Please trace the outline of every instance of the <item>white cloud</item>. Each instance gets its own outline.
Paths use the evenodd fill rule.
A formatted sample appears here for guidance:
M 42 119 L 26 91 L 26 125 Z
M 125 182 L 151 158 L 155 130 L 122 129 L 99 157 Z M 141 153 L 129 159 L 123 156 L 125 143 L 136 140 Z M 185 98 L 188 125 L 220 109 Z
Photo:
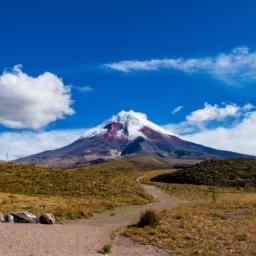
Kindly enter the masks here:
M 201 123 L 213 120 L 217 120 L 218 121 L 223 120 L 228 117 L 234 117 L 238 115 L 241 108 L 238 105 L 234 104 L 226 104 L 225 106 L 221 107 L 217 105 L 218 104 L 213 105 L 206 103 L 205 103 L 203 108 L 192 112 L 186 117 L 186 121 L 190 123 Z M 246 104 L 245 106 L 246 108 L 251 107 L 252 107 L 252 105 Z
M 32 77 L 21 71 L 21 66 L 15 66 L 11 72 L 4 72 L 0 77 L 0 124 L 12 128 L 25 128 L 38 129 L 46 126 L 50 123 L 64 117 L 66 115 L 71 115 L 75 112 L 71 107 L 72 101 L 69 86 L 65 85 L 61 79 L 52 73 L 46 72 L 36 77 Z
M 248 111 L 253 109 L 254 108 L 256 107 L 250 103 L 248 103 L 244 105 L 243 108 L 245 111 Z
M 229 128 L 222 127 L 218 127 L 214 129 L 207 130 L 203 130 L 193 134 L 183 135 L 182 138 L 188 140 L 204 145 L 215 148 L 220 149 L 238 152 L 247 154 L 256 155 L 256 132 L 255 134 L 256 128 L 256 112 L 250 113 L 250 115 L 234 126 Z
M 237 123 L 242 117 L 242 119 L 255 108 L 252 104 L 248 103 L 243 106 L 238 106 L 237 104 L 231 103 L 226 104 L 218 105 L 217 104 L 213 105 L 205 103 L 203 108 L 193 111 L 186 116 L 184 121 L 180 123 L 176 124 L 169 124 L 165 126 L 168 129 L 177 134 L 182 135 L 187 134 L 194 133 L 207 128 L 209 124 L 215 123 L 216 128 L 216 123 L 220 123 L 223 125 L 228 119 L 231 123 Z
M 175 114 L 179 112 L 183 109 L 183 106 L 178 106 L 174 108 L 171 113 L 174 114 Z
M 44 151 L 59 148 L 67 145 L 77 139 L 83 135 L 85 130 L 75 129 L 73 130 L 58 130 L 46 132 L 34 132 L 30 131 L 16 132 L 4 132 L 0 133 L 0 160 L 6 160 L 6 154 L 9 153 L 9 159 L 12 160 Z
M 142 60 L 144 61 L 136 60 L 128 60 L 105 64 L 104 65 L 105 67 L 122 72 L 143 71 L 156 71 L 162 69 L 172 69 L 182 71 L 186 73 L 206 73 L 215 78 L 224 82 L 228 84 L 234 84 L 242 82 L 249 82 L 256 81 L 256 52 L 251 50 L 247 47 L 238 47 L 227 53 L 220 53 L 215 56 L 206 57 L 202 58 L 170 58 L 162 59 Z
M 255 134 L 256 126 L 256 113 L 255 106 L 249 103 L 243 106 L 239 106 L 233 103 L 232 103 L 221 106 L 205 104 L 204 108 L 191 112 L 182 123 L 174 124 L 170 124 L 165 126 L 166 129 L 186 140 L 190 141 L 214 148 L 238 152 L 248 154 L 256 155 L 256 132 Z M 228 126 L 225 119 L 231 118 L 232 121 Z M 216 121 L 223 121 L 221 122 L 216 124 Z M 211 126 L 212 122 L 215 125 Z
M 78 92 L 86 94 L 90 92 L 93 92 L 95 90 L 90 86 L 85 86 L 81 87 L 74 87 Z

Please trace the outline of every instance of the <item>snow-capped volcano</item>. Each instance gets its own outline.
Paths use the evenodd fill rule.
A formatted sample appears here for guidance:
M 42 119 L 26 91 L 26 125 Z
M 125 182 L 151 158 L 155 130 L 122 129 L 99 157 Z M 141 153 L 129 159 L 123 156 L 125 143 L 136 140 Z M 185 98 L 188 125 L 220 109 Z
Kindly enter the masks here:
M 143 131 L 143 127 L 147 127 L 157 132 L 168 135 L 172 135 L 168 131 L 148 120 L 146 115 L 142 113 L 136 112 L 131 110 L 129 111 L 122 111 L 115 115 L 111 118 L 95 128 L 89 129 L 83 136 L 83 138 L 87 138 L 95 136 L 101 136 L 105 134 L 106 136 L 110 136 L 129 140 L 133 140 L 139 137 L 147 138 Z
M 18 160 L 18 162 L 26 162 L 44 165 L 71 166 L 99 162 L 129 155 L 149 155 L 165 161 L 170 160 L 174 163 L 176 159 L 180 161 L 195 160 L 199 160 L 234 157 L 244 157 L 244 155 L 231 152 L 223 151 L 214 149 L 183 140 L 171 134 L 168 131 L 148 120 L 146 115 L 131 110 L 129 111 L 122 111 L 96 127 L 91 129 L 87 130 L 83 136 L 71 144 L 59 149 L 44 152 Z

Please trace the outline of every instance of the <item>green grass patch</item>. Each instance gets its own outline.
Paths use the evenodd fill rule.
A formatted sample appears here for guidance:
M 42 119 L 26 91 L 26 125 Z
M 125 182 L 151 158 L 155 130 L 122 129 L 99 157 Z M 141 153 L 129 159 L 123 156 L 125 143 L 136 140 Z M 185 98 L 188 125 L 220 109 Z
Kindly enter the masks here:
M 112 250 L 112 246 L 110 245 L 104 245 L 102 249 L 103 253 L 111 253 Z

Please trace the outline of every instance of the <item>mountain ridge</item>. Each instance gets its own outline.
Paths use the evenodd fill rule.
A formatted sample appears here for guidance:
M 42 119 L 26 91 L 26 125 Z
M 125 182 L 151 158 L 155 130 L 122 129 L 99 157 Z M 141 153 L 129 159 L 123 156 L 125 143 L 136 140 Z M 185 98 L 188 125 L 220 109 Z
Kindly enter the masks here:
M 74 166 L 111 160 L 131 155 L 151 155 L 160 158 L 164 161 L 179 159 L 189 160 L 199 160 L 250 157 L 242 154 L 206 147 L 198 144 L 183 140 L 156 124 L 148 120 L 146 115 L 132 110 L 128 111 L 122 111 L 96 127 L 88 130 L 79 139 L 68 145 L 59 149 L 47 151 L 20 159 L 15 161 L 18 162 L 32 163 L 41 165 Z

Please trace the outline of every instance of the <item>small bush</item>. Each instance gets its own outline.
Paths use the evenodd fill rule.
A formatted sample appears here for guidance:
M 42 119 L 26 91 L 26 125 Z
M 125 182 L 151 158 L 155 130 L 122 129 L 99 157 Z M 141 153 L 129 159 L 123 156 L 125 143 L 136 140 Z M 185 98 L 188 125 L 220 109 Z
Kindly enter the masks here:
M 146 211 L 142 214 L 138 223 L 137 222 L 137 227 L 154 226 L 158 225 L 159 224 L 159 220 L 160 220 L 158 215 L 155 211 L 151 210 L 148 210 Z
M 111 253 L 111 249 L 112 249 L 111 245 L 104 245 L 102 249 L 103 253 Z

